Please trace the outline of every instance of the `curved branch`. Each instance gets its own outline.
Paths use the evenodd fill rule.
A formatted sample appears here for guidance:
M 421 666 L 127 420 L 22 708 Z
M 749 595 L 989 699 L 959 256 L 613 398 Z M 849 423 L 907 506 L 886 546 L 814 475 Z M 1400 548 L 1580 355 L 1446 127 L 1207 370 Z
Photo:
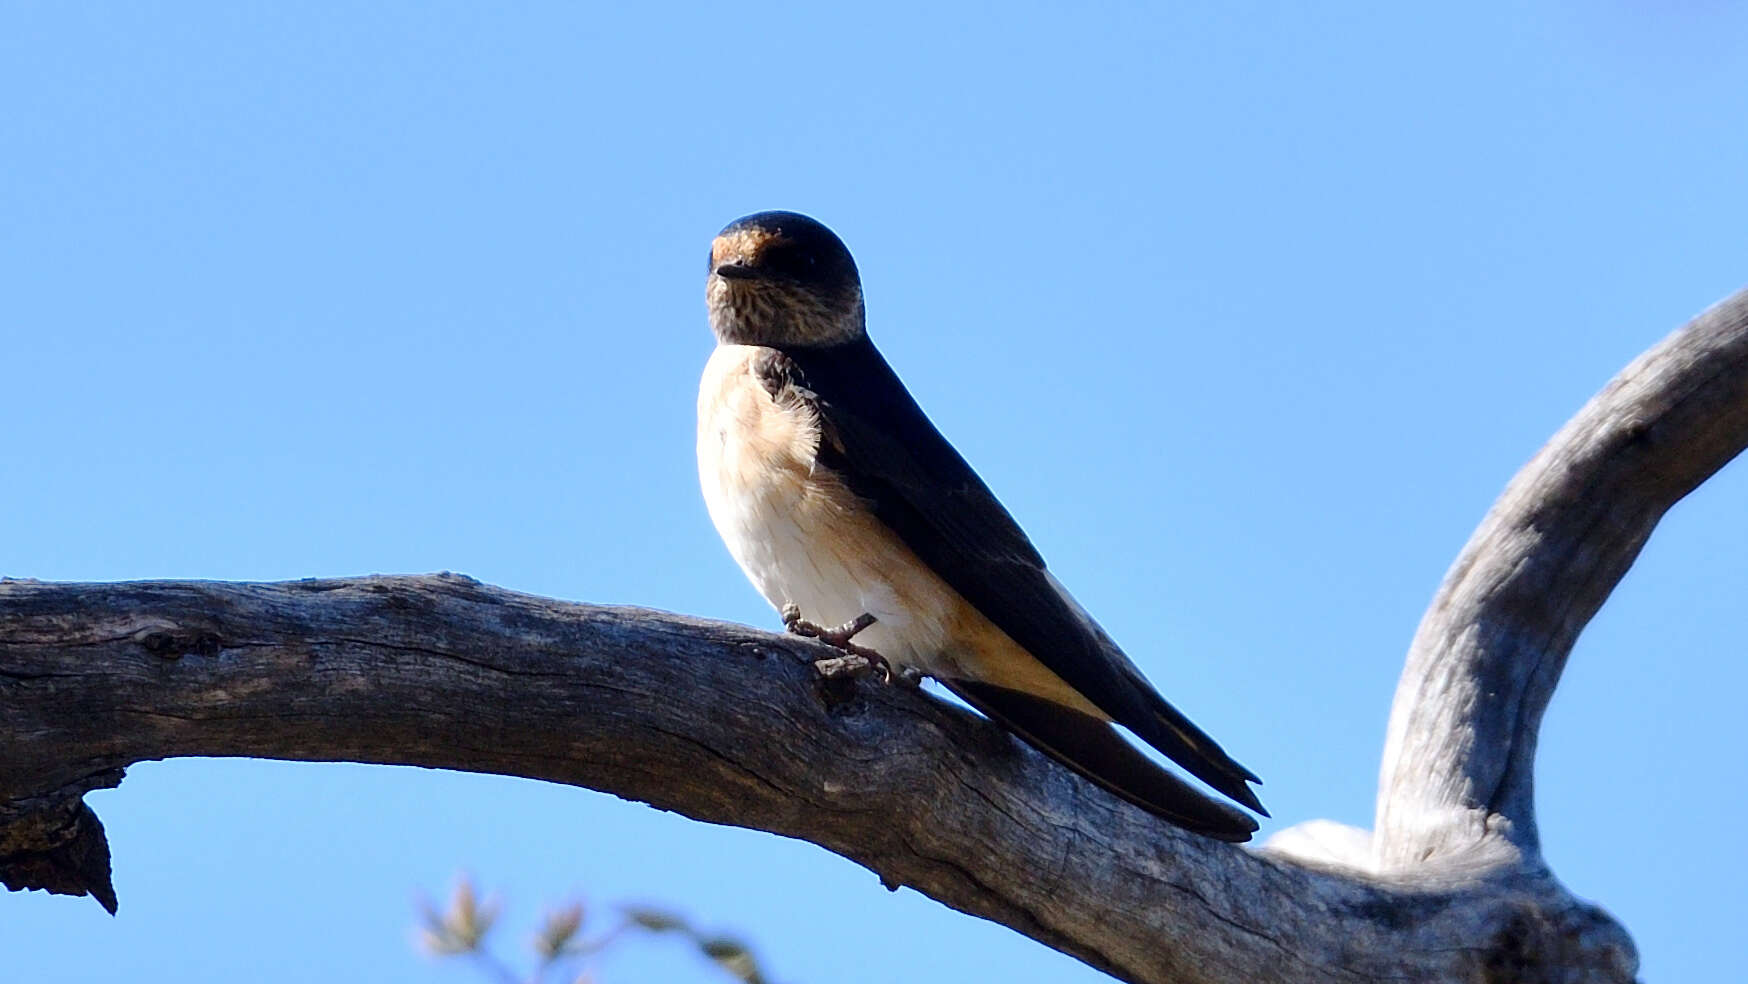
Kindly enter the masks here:
M 1533 762 L 1540 721 L 1577 637 L 1630 567 L 1665 511 L 1748 446 L 1748 292 L 1740 292 L 1718 304 L 1633 362 L 1598 394 L 1515 476 L 1450 568 L 1417 632 L 1394 701 L 1383 762 L 1374 842 L 1381 867 L 1397 869 L 1508 845 L 1525 866 L 1541 863 L 1533 803 Z
M 1625 570 L 1662 511 L 1748 442 L 1748 293 L 1699 318 L 1622 374 L 1515 479 L 1453 569 L 1416 640 L 1391 719 L 1378 838 L 1314 823 L 1291 829 L 1258 853 L 1188 835 L 1072 776 L 983 720 L 914 690 L 821 678 L 810 665 L 818 644 L 736 626 L 641 610 L 569 604 L 505 591 L 452 575 L 255 584 L 172 582 L 78 585 L 0 582 L 0 875 L 10 886 L 106 895 L 101 828 L 78 799 L 136 761 L 192 754 L 419 765 L 524 776 L 598 789 L 698 818 L 808 839 L 962 911 L 992 919 L 1131 982 L 1630 981 L 1637 965 L 1630 939 L 1606 914 L 1569 896 L 1539 862 L 1529 804 L 1535 729 L 1573 638 Z
M 1292 865 L 1182 832 L 1077 779 L 983 720 L 912 689 L 821 679 L 808 663 L 817 644 L 751 629 L 644 610 L 566 604 L 443 575 L 257 584 L 154 582 L 86 585 L 0 583 L 0 664 L 8 753 L 0 780 L 0 802 L 89 786 L 88 778 L 139 761 L 197 754 L 404 764 L 531 777 L 603 790 L 696 818 L 805 838 L 869 867 L 890 887 L 909 886 L 963 911 L 995 920 L 1130 981 L 1352 981 L 1394 976 L 1442 980 L 1490 950 L 1488 924 L 1510 916 L 1519 935 L 1556 936 L 1575 918 L 1591 939 L 1610 927 L 1532 882 L 1501 892 L 1403 890 Z

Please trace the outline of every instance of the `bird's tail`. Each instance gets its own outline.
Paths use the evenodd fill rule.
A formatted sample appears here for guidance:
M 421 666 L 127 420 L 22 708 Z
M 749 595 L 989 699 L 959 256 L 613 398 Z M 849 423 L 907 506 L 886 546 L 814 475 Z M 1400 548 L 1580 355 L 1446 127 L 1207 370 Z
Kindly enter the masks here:
M 1113 793 L 1186 830 L 1228 842 L 1246 842 L 1259 826 L 1253 818 L 1207 797 L 1142 754 L 1108 722 L 1039 697 L 985 683 L 946 678 L 940 682 L 974 708 L 1010 730 L 1052 758 Z
M 1210 737 L 1162 697 L 1147 687 L 1153 712 L 1149 719 L 1141 721 L 1121 721 L 1141 738 L 1208 785 L 1263 816 L 1270 816 L 1248 783 L 1261 781 L 1254 774 L 1231 757 Z

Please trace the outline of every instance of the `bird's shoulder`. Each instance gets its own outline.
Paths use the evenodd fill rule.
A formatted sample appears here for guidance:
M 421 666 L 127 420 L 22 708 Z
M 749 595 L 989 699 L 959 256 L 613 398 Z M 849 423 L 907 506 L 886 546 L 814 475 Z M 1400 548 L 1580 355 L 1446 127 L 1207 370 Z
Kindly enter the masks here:
M 723 344 L 713 353 L 701 380 L 699 399 L 700 456 L 735 467 L 751 461 L 812 469 L 827 429 L 812 394 L 806 390 L 795 368 L 779 349 L 753 345 Z
M 819 396 L 810 388 L 805 372 L 796 360 L 780 349 L 762 346 L 750 346 L 753 350 L 747 358 L 747 370 L 772 400 L 780 405 L 792 405 L 816 402 Z

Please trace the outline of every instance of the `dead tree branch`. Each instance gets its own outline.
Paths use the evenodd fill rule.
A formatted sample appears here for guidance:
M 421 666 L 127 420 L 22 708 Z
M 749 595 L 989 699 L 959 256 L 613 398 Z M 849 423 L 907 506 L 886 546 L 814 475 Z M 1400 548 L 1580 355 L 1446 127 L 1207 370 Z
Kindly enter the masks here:
M 1538 725 L 1574 639 L 1629 566 L 1664 511 L 1748 444 L 1748 291 L 1714 308 L 1626 368 L 1516 477 L 1451 569 L 1412 646 L 1388 730 L 1376 836 L 1315 822 L 1290 829 L 1258 853 L 1187 835 L 1077 779 L 975 716 L 908 689 L 820 677 L 806 662 L 821 650 L 811 642 L 654 611 L 571 604 L 506 591 L 452 575 L 247 584 L 200 582 L 0 585 L 0 875 L 10 887 L 93 894 L 113 909 L 102 828 L 79 798 L 138 761 L 194 755 L 405 764 L 530 777 L 598 789 L 697 818 L 810 840 L 962 911 L 994 920 L 1131 982 L 1632 981 L 1637 961 L 1629 937 L 1603 912 L 1568 895 L 1541 861 L 1530 781 Z

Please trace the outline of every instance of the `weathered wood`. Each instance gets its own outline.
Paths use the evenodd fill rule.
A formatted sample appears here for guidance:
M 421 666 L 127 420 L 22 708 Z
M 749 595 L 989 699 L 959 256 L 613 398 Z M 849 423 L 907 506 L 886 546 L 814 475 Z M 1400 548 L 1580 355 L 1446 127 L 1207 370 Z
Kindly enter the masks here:
M 1485 906 L 1466 888 L 1428 896 L 1299 868 L 1181 832 L 1077 779 L 982 720 L 912 689 L 822 678 L 807 662 L 816 644 L 735 626 L 648 611 L 575 605 L 504 591 L 450 575 L 258 584 L 149 582 L 100 585 L 0 584 L 0 648 L 9 753 L 0 780 L 0 801 L 80 786 L 86 776 L 143 760 L 195 754 L 406 764 L 518 775 L 601 789 L 695 817 L 807 838 L 870 867 L 889 885 L 910 885 L 959 909 L 996 920 L 1133 981 L 1332 980 L 1386 976 L 1414 966 L 1430 980 L 1473 957 L 1448 952 L 1453 921 L 1467 926 Z M 1540 914 L 1549 898 L 1529 893 L 1521 905 Z
M 1416 633 L 1394 702 L 1383 763 L 1376 829 L 1377 862 L 1386 869 L 1411 868 L 1432 860 L 1476 851 L 1521 852 L 1525 866 L 1541 863 L 1533 806 L 1533 763 L 1540 721 L 1577 637 L 1628 570 L 1665 511 L 1748 446 L 1748 293 L 1738 292 L 1636 359 L 1602 390 L 1515 476 L 1455 561 Z
M 65 825 L 82 795 L 135 761 L 193 754 L 410 764 L 531 777 L 603 790 L 698 818 L 808 839 L 964 912 L 990 918 L 1129 981 L 1222 982 L 1402 981 L 1630 982 L 1638 964 L 1629 937 L 1603 912 L 1568 895 L 1540 860 L 1529 783 L 1536 729 L 1573 639 L 1625 570 L 1664 510 L 1748 443 L 1748 294 L 1736 295 L 1633 364 L 1524 468 L 1453 567 L 1417 638 L 1395 703 L 1381 788 L 1378 836 L 1315 821 L 1284 832 L 1258 853 L 1188 835 L 1072 776 L 977 717 L 909 688 L 822 677 L 808 663 L 823 651 L 808 641 L 646 610 L 571 604 L 504 591 L 453 575 L 252 584 L 165 582 L 78 585 L 0 582 L 0 873 L 10 886 L 103 891 L 92 864 L 102 830 Z

